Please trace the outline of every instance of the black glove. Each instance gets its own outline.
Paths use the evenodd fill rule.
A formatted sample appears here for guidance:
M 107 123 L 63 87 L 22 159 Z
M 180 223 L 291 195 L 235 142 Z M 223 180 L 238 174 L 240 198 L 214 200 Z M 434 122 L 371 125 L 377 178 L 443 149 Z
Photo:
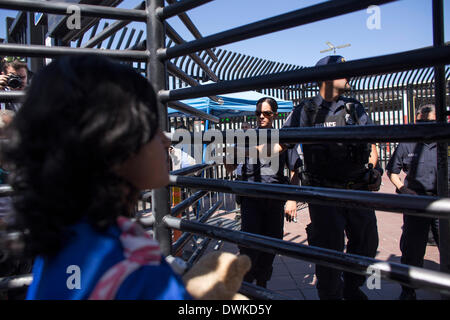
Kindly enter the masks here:
M 382 176 L 380 172 L 376 169 L 370 169 L 369 172 L 369 177 L 368 181 L 369 181 L 368 187 L 369 191 L 378 191 L 380 188 L 382 180 Z
M 406 194 L 413 195 L 417 195 L 417 193 L 411 189 L 407 188 L 406 186 L 402 186 L 399 190 L 398 188 L 400 194 Z

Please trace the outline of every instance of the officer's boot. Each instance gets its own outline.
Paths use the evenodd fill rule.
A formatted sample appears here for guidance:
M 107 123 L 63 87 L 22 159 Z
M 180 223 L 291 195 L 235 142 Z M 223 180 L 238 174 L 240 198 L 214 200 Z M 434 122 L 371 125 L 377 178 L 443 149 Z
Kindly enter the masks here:
M 402 291 L 398 299 L 401 300 L 417 300 L 415 290 L 411 288 L 407 287 L 402 287 Z
M 267 281 L 265 280 L 258 280 L 257 278 L 256 283 L 256 285 L 264 288 L 267 288 Z
M 344 283 L 343 296 L 344 300 L 368 300 L 368 298 L 366 294 L 357 286 L 345 285 Z
M 243 281 L 245 282 L 252 283 L 255 279 L 254 275 L 251 273 L 249 272 L 244 276 Z

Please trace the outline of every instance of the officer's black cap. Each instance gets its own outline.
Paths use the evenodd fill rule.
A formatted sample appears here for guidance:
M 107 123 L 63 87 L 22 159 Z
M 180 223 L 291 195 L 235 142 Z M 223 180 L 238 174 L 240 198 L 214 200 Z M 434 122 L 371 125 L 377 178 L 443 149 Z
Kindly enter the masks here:
M 332 64 L 337 63 L 341 63 L 345 62 L 345 58 L 339 55 L 330 55 L 332 56 L 328 56 L 321 59 L 316 63 L 316 66 L 320 66 Z

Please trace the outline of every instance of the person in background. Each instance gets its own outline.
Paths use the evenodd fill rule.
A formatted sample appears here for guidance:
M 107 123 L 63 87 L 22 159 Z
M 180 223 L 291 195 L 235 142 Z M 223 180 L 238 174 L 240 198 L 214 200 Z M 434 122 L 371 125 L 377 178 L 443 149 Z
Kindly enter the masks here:
M 387 173 L 391 181 L 396 188 L 396 193 L 407 195 L 424 195 L 437 196 L 437 146 L 436 142 L 428 143 L 419 142 L 421 143 L 400 143 L 395 150 L 386 168 Z M 436 223 L 437 218 L 431 218 L 421 217 L 403 214 L 403 229 L 400 241 L 400 247 L 402 254 L 401 259 L 401 263 L 419 267 L 423 266 L 425 252 L 430 228 L 435 228 L 434 234 L 436 243 L 439 247 L 439 240 Z M 420 107 L 416 113 L 416 123 L 427 123 L 436 121 L 435 105 L 428 104 Z M 400 300 L 416 300 L 415 289 L 407 286 L 402 286 L 402 291 L 399 297 Z M 407 174 L 403 182 L 399 175 L 402 170 Z
M 375 145 L 364 143 L 354 144 L 332 143 L 322 144 L 302 144 L 304 168 L 301 180 L 302 185 L 317 187 L 374 191 L 378 191 L 381 183 L 382 168 L 378 166 L 378 156 Z M 371 257 L 375 257 L 378 244 L 378 237 L 376 216 L 374 209 L 351 208 L 308 203 L 311 222 L 306 228 L 309 245 L 340 251 L 346 247 L 346 252 Z M 293 110 L 284 123 L 283 128 L 296 127 L 327 127 L 368 125 L 372 123 L 360 101 L 342 96 L 347 91 L 351 89 L 348 78 L 324 80 L 319 83 L 319 94 L 312 98 L 305 99 L 297 106 Z M 317 287 L 319 298 L 323 300 L 368 300 L 367 296 L 359 289 L 365 283 L 365 277 L 354 273 L 346 272 L 316 264 Z M 342 56 L 335 55 L 322 58 L 317 62 L 316 67 L 346 62 Z M 291 203 L 287 211 L 291 215 L 295 215 L 296 209 L 295 203 Z M 345 235 L 349 240 L 345 246 Z M 280 145 L 282 149 L 288 147 Z
M 275 238 L 282 239 L 284 226 L 284 200 L 280 200 L 265 198 L 256 198 L 241 196 L 241 231 L 258 234 Z M 288 152 L 283 152 L 278 155 L 278 167 L 271 166 L 271 162 L 259 157 L 251 163 L 250 158 L 246 157 L 241 170 L 241 180 L 246 181 L 267 183 L 270 184 L 290 184 L 289 178 L 284 175 L 284 169 L 286 165 L 291 171 L 296 169 L 298 158 L 290 157 Z M 250 271 L 244 276 L 244 281 L 251 283 L 255 280 L 257 285 L 265 288 L 272 275 L 273 269 L 272 265 L 276 255 L 244 247 L 240 247 L 240 253 L 250 256 L 252 264 Z M 271 129 L 277 114 L 278 106 L 277 102 L 273 99 L 268 97 L 263 97 L 257 101 L 255 113 L 257 120 L 257 129 Z M 236 169 L 237 164 L 225 164 L 227 172 L 231 172 Z
M 2 61 L 0 77 L 0 91 L 21 91 L 26 89 L 28 82 L 28 67 L 24 59 L 15 57 L 5 57 Z M 16 102 L 8 102 L 4 103 L 0 103 L 0 110 L 11 110 L 17 112 L 21 106 L 21 104 Z

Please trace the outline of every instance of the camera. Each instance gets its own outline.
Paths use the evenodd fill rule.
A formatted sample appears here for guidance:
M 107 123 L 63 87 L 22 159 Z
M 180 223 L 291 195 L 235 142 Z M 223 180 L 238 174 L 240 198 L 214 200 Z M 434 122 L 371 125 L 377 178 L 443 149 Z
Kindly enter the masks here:
M 22 78 L 19 76 L 15 74 L 10 74 L 7 79 L 6 82 L 7 82 L 7 86 L 13 89 L 16 89 L 21 87 L 22 85 Z

